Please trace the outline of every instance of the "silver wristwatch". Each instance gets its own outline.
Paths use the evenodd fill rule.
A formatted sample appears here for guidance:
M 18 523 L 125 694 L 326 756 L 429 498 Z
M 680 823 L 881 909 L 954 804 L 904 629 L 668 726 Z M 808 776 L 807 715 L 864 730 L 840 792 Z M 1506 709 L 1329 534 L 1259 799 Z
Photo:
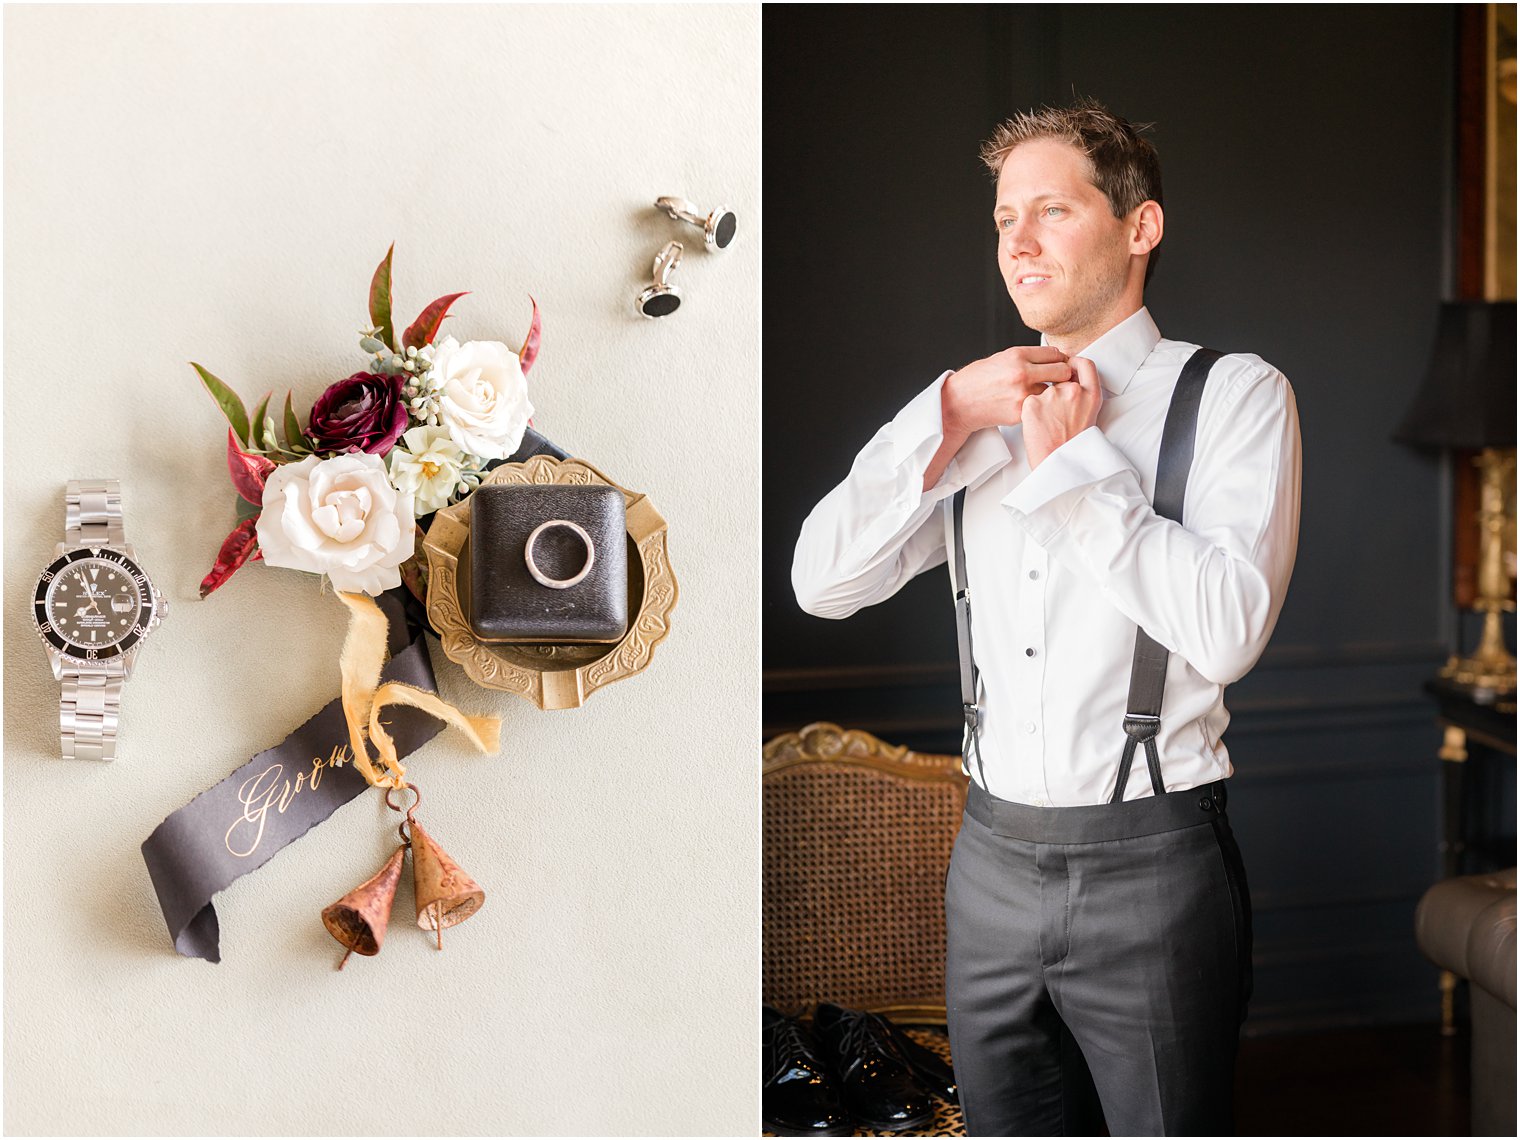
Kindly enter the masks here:
M 131 673 L 142 641 L 159 623 L 168 606 L 137 562 L 133 548 L 125 542 L 119 480 L 70 480 L 66 488 L 65 540 L 56 547 L 54 560 L 41 572 L 34 595 L 33 622 L 45 645 L 55 677 L 63 683 L 60 711 L 61 750 L 64 759 L 114 760 L 122 685 Z

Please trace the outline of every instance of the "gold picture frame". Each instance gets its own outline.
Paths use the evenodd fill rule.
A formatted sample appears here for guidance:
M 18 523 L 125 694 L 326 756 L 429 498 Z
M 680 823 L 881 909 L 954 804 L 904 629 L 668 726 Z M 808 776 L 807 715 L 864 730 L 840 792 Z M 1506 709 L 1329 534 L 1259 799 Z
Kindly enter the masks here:
M 1515 299 L 1516 291 L 1516 4 L 1489 4 L 1485 6 L 1485 49 L 1484 116 L 1486 133 L 1484 183 L 1484 296 L 1490 299 Z

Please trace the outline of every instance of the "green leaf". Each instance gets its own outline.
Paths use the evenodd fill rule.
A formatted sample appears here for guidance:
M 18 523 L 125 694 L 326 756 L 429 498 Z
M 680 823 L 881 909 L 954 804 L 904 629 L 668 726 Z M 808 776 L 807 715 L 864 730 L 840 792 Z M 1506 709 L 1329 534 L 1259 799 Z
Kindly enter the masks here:
M 265 395 L 250 417 L 250 434 L 249 439 L 250 443 L 260 446 L 268 446 L 261 438 L 262 432 L 262 427 L 266 418 L 268 406 L 272 396 L 272 392 Z
M 288 390 L 283 414 L 287 445 L 290 450 L 294 451 L 301 447 L 302 437 L 299 421 L 294 412 L 292 399 L 294 394 Z
M 276 431 L 274 417 L 265 415 L 264 420 L 263 437 L 267 448 L 271 451 L 278 453 L 282 451 Z
M 239 523 L 247 519 L 255 519 L 261 514 L 262 506 L 248 501 L 240 495 L 236 500 L 236 516 Z
M 376 269 L 370 286 L 369 303 L 370 318 L 377 330 L 377 335 L 392 351 L 396 350 L 395 334 L 392 321 L 392 276 L 391 272 L 394 247 L 393 242 L 385 257 Z
M 246 409 L 241 400 L 226 384 L 197 363 L 190 362 L 200 376 L 203 384 L 220 407 L 240 442 L 246 445 L 249 441 L 249 420 Z

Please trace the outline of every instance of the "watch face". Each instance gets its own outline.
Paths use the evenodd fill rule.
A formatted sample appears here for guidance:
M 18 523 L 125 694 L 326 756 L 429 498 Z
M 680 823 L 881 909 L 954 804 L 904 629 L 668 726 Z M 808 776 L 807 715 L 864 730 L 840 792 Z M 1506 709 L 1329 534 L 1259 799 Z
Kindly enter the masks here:
M 34 598 L 34 615 L 39 631 L 50 644 L 71 656 L 87 660 L 106 659 L 124 653 L 144 635 L 153 615 L 152 591 L 144 572 L 122 553 L 107 549 L 80 549 L 67 552 L 42 572 Z

